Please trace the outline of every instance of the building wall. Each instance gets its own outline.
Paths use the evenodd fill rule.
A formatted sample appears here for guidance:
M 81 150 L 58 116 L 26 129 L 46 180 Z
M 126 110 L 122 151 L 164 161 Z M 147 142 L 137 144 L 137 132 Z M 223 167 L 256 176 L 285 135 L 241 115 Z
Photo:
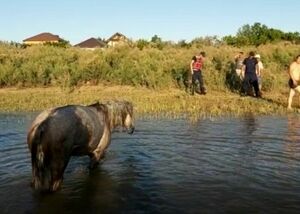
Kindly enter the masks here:
M 53 43 L 57 43 L 60 41 L 55 40 L 53 41 L 24 41 L 23 43 L 27 45 L 38 45 L 46 43 L 50 43 L 48 42 Z
M 116 45 L 125 44 L 126 42 L 126 40 L 112 40 L 114 41 L 111 40 L 106 44 L 111 47 L 115 47 Z

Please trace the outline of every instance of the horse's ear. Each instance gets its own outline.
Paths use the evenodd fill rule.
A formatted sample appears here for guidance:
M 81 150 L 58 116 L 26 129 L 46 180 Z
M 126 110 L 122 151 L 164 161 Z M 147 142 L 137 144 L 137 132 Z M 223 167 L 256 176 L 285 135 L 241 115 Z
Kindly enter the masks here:
M 88 106 L 90 107 L 96 107 L 96 109 L 99 104 L 98 100 L 97 102 L 96 102 L 92 104 Z
M 99 108 L 103 111 L 108 111 L 108 107 L 104 104 L 99 104 Z
M 108 107 L 104 104 L 100 103 L 102 104 L 98 103 L 97 104 L 95 107 L 97 110 L 97 111 L 101 111 L 105 113 L 109 112 L 108 111 Z
M 129 108 L 131 112 L 132 110 L 132 114 L 133 112 L 135 108 L 135 107 L 132 102 L 127 101 L 127 105 Z
M 122 105 L 126 106 L 126 108 L 133 108 L 133 103 L 129 101 L 125 100 L 123 102 L 122 100 Z

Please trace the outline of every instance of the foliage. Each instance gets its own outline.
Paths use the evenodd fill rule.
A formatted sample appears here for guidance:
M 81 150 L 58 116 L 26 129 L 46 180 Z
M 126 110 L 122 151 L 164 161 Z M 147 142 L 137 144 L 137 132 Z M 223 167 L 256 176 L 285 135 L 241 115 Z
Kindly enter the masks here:
M 207 36 L 203 37 L 200 37 L 196 38 L 191 41 L 191 45 L 193 45 L 199 48 L 201 48 L 201 46 L 216 46 L 221 44 L 221 42 L 218 38 L 217 36 Z
M 136 45 L 140 50 L 142 50 L 146 47 L 148 47 L 150 43 L 146 40 L 142 39 L 138 39 L 140 40 L 137 40 Z
M 174 87 L 184 88 L 184 82 L 190 76 L 189 68 L 192 57 L 201 51 L 205 51 L 207 55 L 204 65 L 203 72 L 205 83 L 209 91 L 226 91 L 230 90 L 234 91 L 238 90 L 238 83 L 235 77 L 233 60 L 235 55 L 242 49 L 223 44 L 215 37 L 208 37 L 204 40 L 199 38 L 194 40 L 190 43 L 182 40 L 177 43 L 165 42 L 161 40 L 158 36 L 154 36 L 150 42 L 143 40 L 139 40 L 134 44 L 92 51 L 69 47 L 63 48 L 50 45 L 40 46 L 32 46 L 24 48 L 17 45 L 4 42 L 0 43 L 0 87 L 7 87 L 12 86 L 23 87 L 58 86 L 62 88 L 73 88 L 78 86 L 103 84 L 108 85 L 128 85 L 136 87 L 144 87 L 152 89 L 160 89 Z M 253 50 L 261 54 L 265 69 L 263 78 L 264 84 L 264 90 L 272 91 L 279 88 L 283 89 L 286 88 L 286 67 L 300 51 L 300 46 L 292 43 L 278 43 L 276 44 L 268 44 L 257 47 L 250 46 L 244 47 L 242 51 L 247 52 Z M 246 27 L 242 32 L 246 31 L 251 28 Z M 242 37 L 247 41 L 246 37 Z
M 245 25 L 240 28 L 237 33 L 236 36 L 227 36 L 223 37 L 223 40 L 226 44 L 235 46 L 239 47 L 243 46 L 252 45 L 257 46 L 269 43 L 271 43 L 283 41 L 288 41 L 293 43 L 298 44 L 300 43 L 300 34 L 297 32 L 291 33 L 293 32 L 284 33 L 283 31 L 276 29 L 272 28 L 268 28 L 267 26 L 260 23 L 254 23 L 252 26 L 248 24 Z
M 187 42 L 185 41 L 187 40 L 181 40 L 179 41 L 178 41 L 177 45 L 181 48 L 189 48 L 193 45 Z

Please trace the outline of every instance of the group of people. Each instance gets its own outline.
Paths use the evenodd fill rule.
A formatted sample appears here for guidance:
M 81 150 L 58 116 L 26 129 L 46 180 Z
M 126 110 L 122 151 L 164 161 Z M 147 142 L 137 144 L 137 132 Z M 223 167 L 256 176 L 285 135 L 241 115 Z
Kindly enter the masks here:
M 235 57 L 236 67 L 236 72 L 238 76 L 242 82 L 242 92 L 249 95 L 253 93 L 253 87 L 254 89 L 256 97 L 261 97 L 261 73 L 263 69 L 263 65 L 260 59 L 260 55 L 253 52 L 250 52 L 248 57 L 244 59 L 243 56 L 243 52 L 241 52 Z M 193 96 L 195 91 L 202 95 L 206 95 L 206 89 L 204 86 L 202 71 L 203 64 L 205 59 L 205 52 L 201 52 L 192 58 L 190 65 L 190 69 L 192 78 L 191 87 L 191 93 Z
M 262 74 L 264 67 L 259 54 L 255 54 L 255 52 L 251 51 L 248 56 L 244 59 L 244 52 L 239 52 L 235 57 L 235 62 L 236 74 L 241 82 L 241 91 L 242 95 L 250 95 L 258 98 L 262 97 L 261 89 L 262 91 Z M 190 70 L 192 78 L 191 85 L 191 93 L 193 96 L 195 91 L 202 95 L 206 95 L 206 90 L 203 79 L 202 70 L 205 58 L 205 52 L 200 52 L 199 54 L 193 57 L 190 66 Z M 294 96 L 296 92 L 300 93 L 300 54 L 295 59 L 290 65 L 288 71 L 289 79 L 288 83 L 290 90 L 288 100 L 288 109 L 292 109 L 292 101 Z M 253 95 L 253 88 L 255 93 Z
M 262 63 L 260 59 L 260 55 L 253 52 L 250 52 L 248 57 L 245 59 L 243 59 L 243 52 L 241 52 L 235 57 L 236 67 L 236 73 L 243 82 L 242 89 L 243 92 L 246 93 L 252 90 L 251 86 L 253 86 L 255 91 L 255 97 L 261 97 L 261 75 L 264 68 Z M 289 79 L 288 84 L 290 88 L 288 100 L 288 110 L 292 110 L 292 104 L 293 98 L 297 92 L 300 93 L 300 55 L 297 55 L 292 63 L 289 65 L 288 70 Z M 250 90 L 249 88 L 250 85 Z

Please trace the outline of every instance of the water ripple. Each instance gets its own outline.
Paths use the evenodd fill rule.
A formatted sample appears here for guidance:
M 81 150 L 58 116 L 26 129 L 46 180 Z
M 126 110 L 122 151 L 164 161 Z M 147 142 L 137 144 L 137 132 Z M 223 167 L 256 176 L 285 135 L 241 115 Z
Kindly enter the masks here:
M 300 117 L 258 117 L 207 119 L 193 123 L 183 120 L 137 120 L 136 125 L 136 132 L 132 135 L 115 131 L 112 136 L 112 143 L 108 150 L 104 159 L 98 169 L 90 172 L 87 168 L 89 161 L 88 157 L 78 157 L 72 158 L 65 172 L 63 187 L 61 191 L 52 195 L 41 196 L 34 193 L 29 186 L 31 175 L 30 155 L 26 143 L 26 131 L 35 114 L 0 115 L 0 207 L 7 213 L 49 213 L 62 212 L 67 213 L 98 212 L 117 213 L 149 213 L 233 213 L 297 213 L 300 208 Z

